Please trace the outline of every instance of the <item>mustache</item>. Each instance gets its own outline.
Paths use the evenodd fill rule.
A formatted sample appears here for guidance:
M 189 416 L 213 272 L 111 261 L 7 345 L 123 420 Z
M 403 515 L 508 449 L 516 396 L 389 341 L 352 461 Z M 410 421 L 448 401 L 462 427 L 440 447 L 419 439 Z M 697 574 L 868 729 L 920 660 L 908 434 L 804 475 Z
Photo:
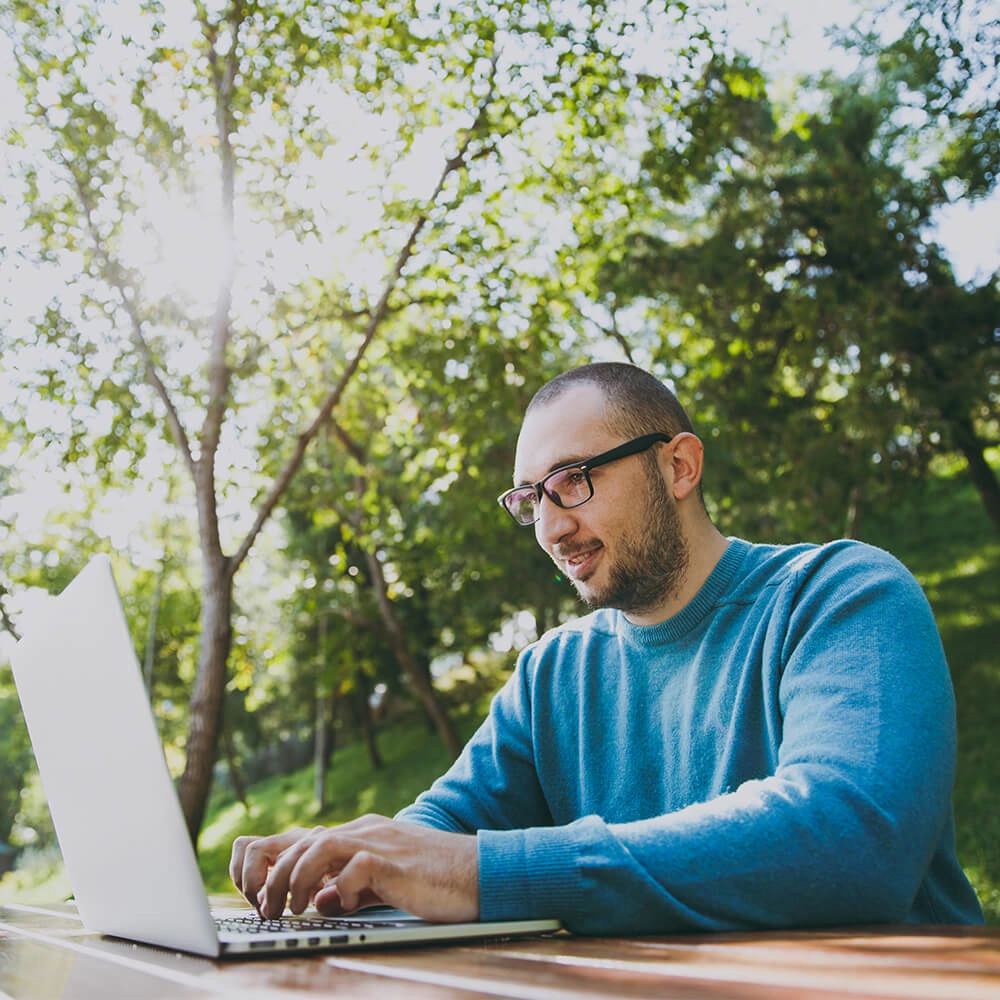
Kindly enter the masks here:
M 560 545 L 554 546 L 552 550 L 552 557 L 559 559 L 570 559 L 579 554 L 589 552 L 601 547 L 602 543 L 595 539 L 589 542 Z

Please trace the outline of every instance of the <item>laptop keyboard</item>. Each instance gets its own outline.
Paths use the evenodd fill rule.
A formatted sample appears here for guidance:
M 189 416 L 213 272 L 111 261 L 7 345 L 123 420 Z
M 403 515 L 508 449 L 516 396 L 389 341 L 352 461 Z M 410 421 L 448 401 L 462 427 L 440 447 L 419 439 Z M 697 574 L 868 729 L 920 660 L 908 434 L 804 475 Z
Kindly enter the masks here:
M 215 923 L 218 931 L 246 934 L 268 933 L 293 931 L 339 931 L 357 929 L 376 929 L 380 928 L 412 926 L 412 921 L 386 920 L 366 920 L 358 918 L 306 917 L 283 917 L 268 919 L 259 918 L 255 913 L 242 916 L 214 917 Z

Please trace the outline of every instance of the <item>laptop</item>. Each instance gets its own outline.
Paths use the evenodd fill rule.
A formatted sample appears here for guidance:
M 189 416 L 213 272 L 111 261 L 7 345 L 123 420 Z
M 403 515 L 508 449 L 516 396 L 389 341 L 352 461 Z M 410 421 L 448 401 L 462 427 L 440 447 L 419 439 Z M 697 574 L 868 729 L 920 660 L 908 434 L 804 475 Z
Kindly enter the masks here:
M 11 654 L 14 678 L 68 876 L 82 922 L 90 931 L 212 958 L 520 936 L 558 930 L 558 920 L 536 920 L 437 924 L 383 906 L 343 918 L 327 919 L 314 912 L 262 922 L 252 908 L 211 911 L 150 707 L 108 557 L 96 556 L 58 597 L 50 598 L 23 626 L 23 636 Z

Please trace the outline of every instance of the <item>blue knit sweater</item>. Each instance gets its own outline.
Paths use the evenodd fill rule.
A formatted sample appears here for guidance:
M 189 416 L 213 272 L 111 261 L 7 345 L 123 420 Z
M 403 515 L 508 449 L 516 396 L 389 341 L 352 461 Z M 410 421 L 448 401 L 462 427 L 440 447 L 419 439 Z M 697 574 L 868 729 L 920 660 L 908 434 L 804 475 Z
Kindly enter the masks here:
M 681 613 L 656 626 L 635 627 L 619 612 L 602 610 L 549 632 L 523 653 L 513 676 L 495 698 L 488 718 L 451 769 L 399 816 L 450 831 L 478 832 L 481 919 L 556 917 L 576 933 L 623 934 L 884 922 L 981 922 L 983 912 L 955 856 L 951 798 L 955 761 L 955 708 L 950 678 L 932 613 L 916 581 L 898 561 L 878 549 L 852 542 L 786 547 L 758 546 L 734 538 L 704 587 Z

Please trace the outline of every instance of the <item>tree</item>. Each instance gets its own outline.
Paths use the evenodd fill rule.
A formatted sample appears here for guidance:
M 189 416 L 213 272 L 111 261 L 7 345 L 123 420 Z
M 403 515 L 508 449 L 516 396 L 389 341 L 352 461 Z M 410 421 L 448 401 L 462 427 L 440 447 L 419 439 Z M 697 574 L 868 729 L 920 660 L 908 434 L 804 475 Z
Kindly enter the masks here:
M 267 6 L 245 0 L 214 6 L 196 0 L 182 14 L 151 1 L 109 19 L 100 0 L 67 4 L 14 1 L 1 22 L 29 112 L 27 121 L 7 137 L 24 216 L 26 250 L 40 272 L 71 277 L 64 291 L 40 302 L 26 338 L 6 333 L 5 354 L 21 354 L 21 390 L 64 403 L 70 427 L 41 429 L 66 458 L 91 468 L 98 478 L 147 474 L 149 463 L 164 460 L 158 445 L 163 429 L 189 482 L 200 550 L 200 642 L 180 798 L 193 840 L 201 825 L 217 748 L 232 635 L 234 577 L 295 478 L 312 443 L 340 409 L 372 388 L 366 362 L 380 338 L 388 343 L 413 307 L 435 300 L 440 283 L 493 274 L 518 253 L 501 216 L 516 198 L 494 172 L 500 159 L 526 177 L 539 155 L 567 192 L 576 165 L 599 160 L 602 124 L 623 135 L 628 105 L 656 88 L 630 65 L 632 47 L 649 24 L 671 25 L 688 8 L 677 2 L 633 12 L 628 4 L 520 5 L 480 2 L 415 9 L 400 3 L 377 9 L 350 0 L 334 9 L 303 0 Z M 186 288 L 169 281 L 171 233 L 183 219 L 216 222 L 182 232 L 183 253 L 214 274 L 210 288 L 189 267 Z M 680 39 L 672 72 L 685 73 L 686 58 L 703 47 L 696 22 Z M 434 172 L 419 169 L 430 149 L 445 150 Z M 476 293 L 451 289 L 455 306 L 473 304 Z M 243 511 L 235 531 L 219 518 L 229 509 Z M 573 136 L 578 118 L 589 123 L 586 143 Z M 501 244 L 483 247 L 482 236 L 506 232 Z M 355 200 L 337 197 L 342 188 L 361 192 Z
M 27 732 L 20 714 L 18 700 L 8 672 L 4 671 L 0 676 L 0 842 L 9 842 L 16 818 L 21 806 L 21 793 L 25 776 L 32 768 L 33 758 Z
M 1000 355 L 996 324 L 1000 295 L 996 279 L 981 287 L 961 287 L 927 230 L 944 196 L 940 162 L 932 171 L 914 171 L 906 154 L 918 136 L 902 109 L 898 83 L 866 71 L 843 82 L 828 75 L 809 84 L 814 113 L 782 114 L 768 99 L 765 80 L 744 61 L 718 59 L 709 66 L 698 95 L 689 103 L 681 139 L 668 128 L 653 130 L 645 175 L 660 211 L 623 235 L 602 274 L 604 293 L 620 303 L 651 301 L 669 315 L 668 348 L 700 409 L 724 428 L 721 473 L 728 493 L 742 496 L 757 513 L 749 517 L 767 535 L 800 521 L 829 535 L 854 532 L 861 497 L 888 488 L 900 472 L 922 470 L 932 453 L 959 450 L 987 508 L 1000 531 L 1000 487 L 983 454 L 996 430 L 996 392 Z M 675 225 L 686 209 L 688 225 Z

